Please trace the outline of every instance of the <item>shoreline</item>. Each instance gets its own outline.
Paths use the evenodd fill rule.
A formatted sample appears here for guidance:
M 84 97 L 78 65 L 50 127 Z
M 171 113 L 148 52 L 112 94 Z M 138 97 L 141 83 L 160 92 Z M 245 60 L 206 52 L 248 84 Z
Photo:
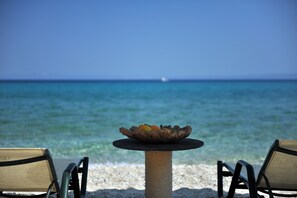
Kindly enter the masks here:
M 145 164 L 90 164 L 89 168 L 87 192 L 87 197 L 107 197 L 105 198 L 113 197 L 144 197 L 145 183 Z M 174 198 L 181 197 L 193 198 L 198 197 L 208 198 L 213 197 L 217 197 L 217 166 L 204 164 L 194 165 L 172 165 L 172 173 L 173 181 L 172 185 L 173 195 Z M 238 190 L 236 196 L 239 198 L 245 198 L 249 197 L 246 190 Z M 228 191 L 230 179 L 224 180 L 224 193 Z

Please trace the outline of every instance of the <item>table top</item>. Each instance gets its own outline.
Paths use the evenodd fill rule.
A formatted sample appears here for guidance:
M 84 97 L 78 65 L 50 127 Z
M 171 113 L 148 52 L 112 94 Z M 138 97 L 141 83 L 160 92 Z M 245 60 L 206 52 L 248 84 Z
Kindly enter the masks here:
M 195 149 L 203 146 L 204 142 L 200 140 L 186 138 L 174 143 L 161 143 L 157 144 L 149 143 L 145 143 L 137 140 L 131 139 L 123 139 L 114 141 L 113 144 L 115 147 L 129 150 L 148 151 L 173 151 L 184 150 Z

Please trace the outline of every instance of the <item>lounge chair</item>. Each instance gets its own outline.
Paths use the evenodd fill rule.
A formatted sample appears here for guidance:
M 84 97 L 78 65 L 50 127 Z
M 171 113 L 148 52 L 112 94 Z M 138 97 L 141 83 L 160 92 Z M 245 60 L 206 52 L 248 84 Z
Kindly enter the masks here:
M 0 196 L 12 196 L 11 192 L 19 194 L 19 192 L 24 192 L 23 194 L 30 192 L 30 197 L 32 197 L 33 193 L 43 193 L 43 197 L 48 197 L 55 193 L 57 197 L 68 198 L 68 191 L 73 191 L 74 197 L 76 198 L 85 197 L 88 171 L 88 157 L 77 159 L 52 159 L 52 158 L 48 149 L 38 148 L 29 149 L 23 148 L 0 148 Z
M 283 141 L 276 140 L 270 149 L 262 166 L 253 166 L 247 162 L 242 160 L 238 161 L 236 165 L 229 164 L 218 161 L 217 165 L 218 171 L 218 197 L 223 197 L 223 177 L 232 176 L 232 179 L 228 194 L 228 198 L 233 197 L 236 189 L 248 189 L 251 198 L 255 198 L 259 196 L 258 192 L 262 192 L 268 194 L 270 198 L 274 196 L 291 197 L 297 197 L 297 194 L 292 192 L 285 194 L 281 191 L 297 191 L 297 140 L 281 140 Z

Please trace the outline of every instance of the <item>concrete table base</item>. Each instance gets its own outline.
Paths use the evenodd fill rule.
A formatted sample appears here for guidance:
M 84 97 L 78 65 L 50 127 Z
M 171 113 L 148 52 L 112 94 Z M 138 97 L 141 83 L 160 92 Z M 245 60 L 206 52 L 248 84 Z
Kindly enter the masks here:
M 171 198 L 172 196 L 172 152 L 170 151 L 164 152 L 166 151 L 146 151 L 145 154 L 145 197 L 148 198 L 154 198 L 158 197 L 167 198 Z
M 140 151 L 145 151 L 145 198 L 172 198 L 172 152 L 175 151 L 194 149 L 202 147 L 204 145 L 203 141 L 192 139 L 187 138 L 175 143 L 163 143 L 161 144 L 145 143 L 132 139 L 123 139 L 114 141 L 113 144 L 115 147 L 124 149 Z

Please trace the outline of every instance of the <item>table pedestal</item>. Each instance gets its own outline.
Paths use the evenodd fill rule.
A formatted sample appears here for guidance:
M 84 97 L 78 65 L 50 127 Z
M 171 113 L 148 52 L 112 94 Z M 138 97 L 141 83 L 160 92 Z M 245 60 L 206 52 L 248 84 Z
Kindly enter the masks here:
M 155 198 L 159 197 L 166 198 L 171 198 L 172 196 L 172 152 L 170 151 L 146 151 L 145 154 L 145 197 L 148 198 Z
M 145 198 L 172 198 L 172 151 L 186 150 L 198 148 L 204 145 L 203 141 L 187 138 L 178 142 L 172 143 L 155 144 L 151 143 L 144 143 L 140 141 L 132 139 L 123 139 L 112 142 L 114 146 L 119 148 L 131 150 L 141 151 L 145 151 Z

